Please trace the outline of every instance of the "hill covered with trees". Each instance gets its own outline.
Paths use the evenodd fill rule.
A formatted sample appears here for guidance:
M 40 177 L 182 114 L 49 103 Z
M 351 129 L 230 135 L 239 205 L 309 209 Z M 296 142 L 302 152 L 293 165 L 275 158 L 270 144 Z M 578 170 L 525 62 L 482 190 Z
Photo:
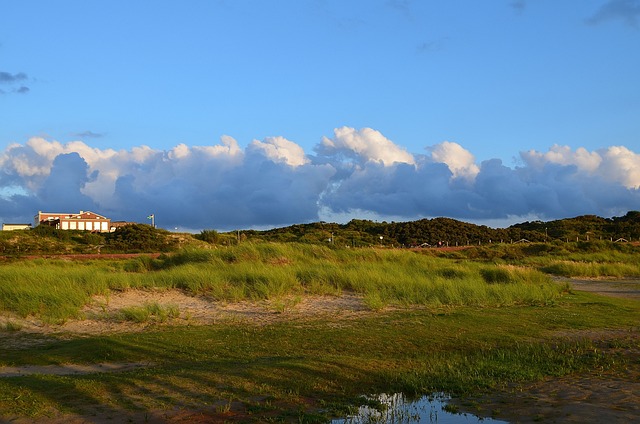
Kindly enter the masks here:
M 175 233 L 143 224 L 138 224 L 122 227 L 112 233 L 96 233 L 74 230 L 57 230 L 51 227 L 39 226 L 30 230 L 0 231 L 0 256 L 10 257 L 48 254 L 162 252 L 171 252 L 186 246 L 231 245 L 247 241 L 256 242 L 260 241 L 329 244 L 339 247 L 365 247 L 374 246 L 395 247 L 482 246 L 498 243 L 514 243 L 526 240 L 531 242 L 574 241 L 602 240 L 640 242 L 640 212 L 632 211 L 621 217 L 606 218 L 590 215 L 545 222 L 541 221 L 525 222 L 499 229 L 464 222 L 449 218 L 425 219 L 407 222 L 379 222 L 355 219 L 345 224 L 321 222 L 294 225 L 262 231 L 248 230 L 220 233 L 214 230 L 203 230 L 200 234 Z
M 452 246 L 481 245 L 491 243 L 510 243 L 526 240 L 530 242 L 592 240 L 617 240 L 636 241 L 640 240 L 640 212 L 632 211 L 621 217 L 604 218 L 593 215 L 588 215 L 552 221 L 538 221 L 519 223 L 506 228 L 491 228 L 487 226 L 468 223 L 449 218 L 437 218 L 406 222 L 379 222 L 355 219 L 345 224 L 321 222 L 302 224 L 262 231 L 252 230 L 220 234 L 217 238 L 218 242 L 231 243 L 238 240 L 262 240 L 283 242 L 330 243 L 355 247 L 380 245 L 401 247 L 428 246 Z

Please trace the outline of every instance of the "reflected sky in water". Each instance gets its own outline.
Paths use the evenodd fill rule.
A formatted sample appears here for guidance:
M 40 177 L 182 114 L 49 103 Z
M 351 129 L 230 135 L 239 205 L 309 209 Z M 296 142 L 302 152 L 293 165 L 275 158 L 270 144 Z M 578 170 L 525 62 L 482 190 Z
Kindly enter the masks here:
M 368 424 L 381 423 L 388 424 L 415 423 L 464 424 L 478 423 L 493 424 L 506 423 L 508 422 L 487 418 L 480 418 L 471 414 L 454 412 L 457 408 L 446 408 L 449 397 L 443 394 L 436 394 L 429 396 L 424 396 L 418 399 L 409 400 L 402 393 L 388 395 L 384 394 L 369 398 L 378 401 L 387 407 L 383 412 L 368 406 L 361 406 L 355 415 L 346 418 L 333 420 L 331 424 Z

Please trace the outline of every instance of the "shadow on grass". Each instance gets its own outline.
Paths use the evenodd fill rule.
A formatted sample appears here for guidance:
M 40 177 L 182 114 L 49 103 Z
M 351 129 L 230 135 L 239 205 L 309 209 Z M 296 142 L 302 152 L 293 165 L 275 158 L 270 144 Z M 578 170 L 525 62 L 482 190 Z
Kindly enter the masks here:
M 336 393 L 344 393 L 349 385 L 343 386 L 342 381 L 361 381 L 367 388 L 375 379 L 369 369 L 351 364 L 301 356 L 248 354 L 240 359 L 216 354 L 208 355 L 201 350 L 160 339 L 129 335 L 129 339 L 118 337 L 56 341 L 39 349 L 30 359 L 30 363 L 49 364 L 100 362 L 111 360 L 152 361 L 158 365 L 123 372 L 74 375 L 30 375 L 0 379 L 0 415 L 6 418 L 25 417 L 46 421 L 64 414 L 119 420 L 139 418 L 149 413 L 155 416 L 183 411 L 200 411 L 211 416 L 228 414 L 242 410 L 244 414 L 282 416 L 297 410 L 296 416 L 316 416 L 313 411 L 321 406 L 317 399 L 334 399 Z M 359 393 L 349 393 L 355 398 Z

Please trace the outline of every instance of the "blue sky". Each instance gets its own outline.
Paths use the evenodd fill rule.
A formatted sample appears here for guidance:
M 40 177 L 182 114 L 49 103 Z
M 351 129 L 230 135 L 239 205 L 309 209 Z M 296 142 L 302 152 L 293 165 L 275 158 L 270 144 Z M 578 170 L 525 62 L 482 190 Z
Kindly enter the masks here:
M 326 219 L 344 220 L 354 217 L 409 219 L 446 215 L 467 221 L 505 223 L 534 218 L 552 219 L 586 213 L 612 216 L 640 206 L 640 0 L 526 0 L 512 1 L 325 0 L 113 1 L 3 2 L 0 17 L 0 221 L 29 220 L 40 208 L 91 209 L 121 219 L 139 219 L 155 211 L 166 227 L 191 229 L 275 226 Z M 53 199 L 46 187 L 72 187 Z M 521 196 L 522 204 L 507 206 Z

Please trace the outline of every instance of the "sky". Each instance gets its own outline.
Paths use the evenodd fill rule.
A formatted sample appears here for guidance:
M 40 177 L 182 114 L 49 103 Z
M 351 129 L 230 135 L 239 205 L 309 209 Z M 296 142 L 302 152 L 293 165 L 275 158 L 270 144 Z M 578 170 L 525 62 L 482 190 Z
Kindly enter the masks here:
M 587 214 L 609 217 L 640 209 L 640 0 L 289 0 L 19 1 L 0 0 L 0 223 L 32 222 L 37 211 L 62 212 L 92 211 L 116 220 L 145 222 L 152 213 L 158 227 L 183 230 L 269 228 L 316 221 L 345 222 L 351 219 L 402 221 L 443 216 L 499 228 L 523 221 L 559 219 Z

